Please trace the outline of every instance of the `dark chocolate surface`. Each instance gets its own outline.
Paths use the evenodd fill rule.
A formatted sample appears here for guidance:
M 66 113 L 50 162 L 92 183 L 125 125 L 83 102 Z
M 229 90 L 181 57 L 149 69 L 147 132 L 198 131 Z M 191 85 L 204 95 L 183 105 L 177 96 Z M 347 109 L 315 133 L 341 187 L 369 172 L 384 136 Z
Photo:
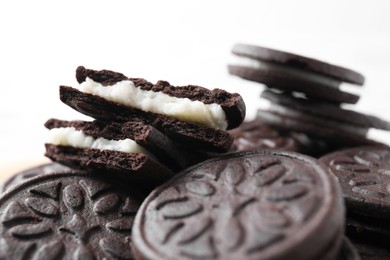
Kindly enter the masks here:
M 123 177 L 146 186 L 154 186 L 163 182 L 170 178 L 174 174 L 167 167 L 145 155 L 140 153 L 130 153 L 106 150 L 78 148 L 57 145 L 49 144 L 45 144 L 46 150 L 45 155 L 54 161 L 76 169 L 82 169 L 88 171 L 103 171 L 109 173 L 118 174 Z
M 372 140 L 368 139 L 365 135 L 344 131 L 324 122 L 321 123 L 317 122 L 313 122 L 302 115 L 298 116 L 291 116 L 283 115 L 279 113 L 272 111 L 260 110 L 260 108 L 257 112 L 257 117 L 258 117 L 269 125 L 289 131 L 292 131 L 304 133 L 311 137 L 317 139 L 326 140 L 329 144 L 339 146 L 344 146 L 346 147 L 351 146 L 368 145 L 379 144 Z
M 307 113 L 308 115 L 312 115 L 317 116 L 325 120 L 329 119 L 347 123 L 353 125 L 371 128 L 375 128 L 387 130 L 390 130 L 390 122 L 385 121 L 377 117 L 361 113 L 351 110 L 344 109 L 338 106 L 317 101 L 294 97 L 289 94 L 285 93 L 277 93 L 273 91 L 269 90 L 262 91 L 261 97 L 266 99 L 274 103 L 284 106 L 288 109 L 289 108 Z
M 228 68 L 230 74 L 240 77 L 244 79 L 265 84 L 268 87 L 290 92 L 297 92 L 304 93 L 307 97 L 321 101 L 338 104 L 343 103 L 356 104 L 360 96 L 339 90 L 338 88 L 330 87 L 326 85 L 315 83 L 304 78 L 294 78 L 279 72 L 272 72 L 267 69 L 256 69 L 248 67 L 235 65 L 229 65 Z
M 257 152 L 232 154 L 224 157 L 207 161 L 184 171 L 152 192 L 143 203 L 136 217 L 132 235 L 135 255 L 142 259 L 312 259 L 327 248 L 343 227 L 344 210 L 340 191 L 335 181 L 318 162 L 309 157 L 293 153 L 283 152 L 259 151 Z
M 390 148 L 385 146 L 366 146 L 342 150 L 326 155 L 319 160 L 328 166 L 331 173 L 336 176 L 342 188 L 348 210 L 356 213 L 362 215 L 385 219 L 390 219 Z
M 0 199 L 0 209 L 2 213 L 0 229 L 0 259 L 133 259 L 131 252 L 131 231 L 134 217 L 144 196 L 139 195 L 136 188 L 119 183 L 113 179 L 97 173 L 91 174 L 84 172 L 68 172 L 64 173 L 47 174 L 32 178 L 3 194 Z
M 69 168 L 65 166 L 58 163 L 48 163 L 46 164 L 45 164 L 30 168 L 16 173 L 4 181 L 0 186 L 0 194 L 4 192 L 13 187 L 22 183 L 28 179 L 39 175 L 52 173 L 59 172 L 71 171 L 71 168 Z
M 315 59 L 287 52 L 264 47 L 246 44 L 237 44 L 233 47 L 232 51 L 235 55 L 248 57 L 254 59 L 282 64 L 326 75 L 339 79 L 343 81 L 348 82 L 359 85 L 363 85 L 364 81 L 364 76 L 361 74 L 355 71 Z
M 235 139 L 230 149 L 230 152 L 236 152 L 251 151 L 263 149 L 270 149 L 284 151 L 299 151 L 300 147 L 298 141 L 293 138 L 286 133 L 281 133 L 283 132 L 266 124 L 257 118 L 253 120 L 244 122 L 241 126 L 235 129 L 228 131 Z

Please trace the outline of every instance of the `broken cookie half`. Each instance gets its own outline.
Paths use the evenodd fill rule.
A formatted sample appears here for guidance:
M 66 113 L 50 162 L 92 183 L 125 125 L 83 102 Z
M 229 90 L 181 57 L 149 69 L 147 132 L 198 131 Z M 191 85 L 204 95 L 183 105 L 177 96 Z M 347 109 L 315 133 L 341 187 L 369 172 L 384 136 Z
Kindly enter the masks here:
M 152 180 L 157 183 L 161 182 L 172 176 L 174 171 L 178 171 L 186 167 L 191 156 L 188 152 L 180 150 L 174 142 L 154 128 L 139 122 L 127 122 L 123 123 L 115 122 L 94 121 L 90 122 L 84 121 L 65 121 L 54 119 L 50 119 L 44 124 L 49 130 L 49 138 L 45 145 L 46 149 L 45 155 L 54 161 L 73 167 L 85 169 L 98 169 L 107 170 L 111 172 L 130 175 L 132 179 Z

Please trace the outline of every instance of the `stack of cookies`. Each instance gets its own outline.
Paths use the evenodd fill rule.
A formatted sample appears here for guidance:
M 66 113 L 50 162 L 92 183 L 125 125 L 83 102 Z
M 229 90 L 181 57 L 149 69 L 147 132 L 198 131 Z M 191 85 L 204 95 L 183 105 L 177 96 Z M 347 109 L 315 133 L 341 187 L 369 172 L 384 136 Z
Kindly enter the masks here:
M 231 149 L 234 151 L 264 149 L 295 151 L 317 157 L 337 180 L 341 186 L 347 210 L 345 228 L 346 234 L 353 242 L 363 259 L 390 259 L 390 227 L 388 223 L 390 210 L 390 147 L 368 138 L 367 133 L 370 128 L 390 130 L 390 123 L 379 118 L 342 108 L 343 104 L 353 105 L 358 102 L 360 96 L 342 91 L 339 87 L 342 82 L 347 82 L 358 86 L 364 84 L 364 77 L 356 72 L 317 60 L 281 51 L 250 45 L 236 44 L 232 51 L 236 58 L 236 62 L 228 67 L 230 73 L 245 79 L 264 84 L 265 88 L 261 95 L 262 100 L 268 100 L 270 104 L 269 109 L 259 109 L 254 120 L 243 123 L 239 128 L 231 130 L 232 135 L 236 137 Z
M 260 96 L 270 102 L 269 109 L 259 109 L 257 113 L 257 119 L 281 131 L 283 136 L 294 137 L 301 144 L 301 148 L 292 148 L 297 151 L 316 156 L 339 148 L 369 144 L 375 144 L 376 142 L 367 138 L 367 133 L 370 128 L 375 128 L 385 130 L 390 130 L 390 123 L 373 116 L 363 114 L 355 111 L 342 108 L 342 104 L 357 104 L 359 96 L 339 89 L 342 82 L 352 83 L 356 86 L 363 85 L 364 81 L 363 75 L 351 70 L 317 60 L 290 53 L 257 46 L 242 44 L 238 44 L 233 47 L 232 51 L 236 58 L 236 62 L 229 66 L 229 73 L 248 80 L 263 83 L 266 87 Z M 301 133 L 297 136 L 291 132 Z M 302 137 L 303 133 L 309 138 Z
M 346 224 L 346 233 L 352 239 L 362 256 L 368 259 L 390 259 L 390 156 L 390 148 L 383 146 L 365 146 L 346 149 L 334 152 L 326 155 L 320 158 L 320 162 L 324 163 L 329 169 L 331 174 L 335 176 L 340 184 L 343 192 L 347 209 Z

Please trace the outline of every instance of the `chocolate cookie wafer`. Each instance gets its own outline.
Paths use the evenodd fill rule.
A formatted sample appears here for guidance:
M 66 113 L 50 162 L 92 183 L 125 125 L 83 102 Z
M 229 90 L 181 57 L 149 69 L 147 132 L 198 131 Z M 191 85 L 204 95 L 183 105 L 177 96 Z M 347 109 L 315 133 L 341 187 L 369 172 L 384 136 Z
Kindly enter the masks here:
M 344 211 L 341 192 L 334 179 L 319 162 L 309 157 L 290 152 L 257 151 L 246 153 L 237 153 L 203 162 L 184 171 L 153 191 L 143 203 L 137 214 L 132 233 L 133 251 L 138 259 L 317 259 L 321 259 L 328 249 L 337 254 L 341 245 L 344 223 Z M 333 260 L 337 255 L 329 256 Z M 341 243 L 334 243 L 337 239 Z
M 0 202 L 1 221 L 0 230 L 0 259 L 134 259 L 131 250 L 131 231 L 135 214 L 143 198 L 135 187 L 124 185 L 108 175 L 96 173 L 92 174 L 78 171 L 41 175 L 30 179 L 1 195 Z
M 80 84 L 78 89 L 65 86 L 60 86 L 60 99 L 66 104 L 80 112 L 98 119 L 114 121 L 141 121 L 156 128 L 172 139 L 183 144 L 189 144 L 195 149 L 213 152 L 227 152 L 233 140 L 225 130 L 236 127 L 241 124 L 245 116 L 245 105 L 240 95 L 232 94 L 220 89 L 209 90 L 198 86 L 192 86 L 174 87 L 165 81 L 160 81 L 154 84 L 138 78 L 127 78 L 123 74 L 105 70 L 97 71 L 78 67 L 76 71 L 76 78 Z
M 307 97 L 332 103 L 357 103 L 359 96 L 339 90 L 339 85 L 343 82 L 348 82 L 357 85 L 363 85 L 365 79 L 361 74 L 351 70 L 314 59 L 282 51 L 246 44 L 237 44 L 233 47 L 232 52 L 236 56 L 236 61 L 228 67 L 230 73 L 245 79 L 262 83 L 271 88 L 274 88 L 289 92 L 297 92 L 304 93 Z

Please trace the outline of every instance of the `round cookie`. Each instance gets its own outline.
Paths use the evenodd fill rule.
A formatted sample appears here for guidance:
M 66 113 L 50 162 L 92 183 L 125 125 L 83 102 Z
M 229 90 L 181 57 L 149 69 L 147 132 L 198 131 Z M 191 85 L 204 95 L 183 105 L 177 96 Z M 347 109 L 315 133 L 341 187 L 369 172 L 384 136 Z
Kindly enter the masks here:
M 235 138 L 229 152 L 238 152 L 259 150 L 264 149 L 268 149 L 284 151 L 299 151 L 299 143 L 295 139 L 291 137 L 287 134 L 284 134 L 268 125 L 258 119 L 253 120 L 244 122 L 242 125 L 235 129 L 229 131 L 230 135 Z
M 293 91 L 304 93 L 309 97 L 333 103 L 354 103 L 358 102 L 359 96 L 339 90 L 339 86 L 343 81 L 352 83 L 361 86 L 364 82 L 364 78 L 361 74 L 348 69 L 313 59 L 290 53 L 258 46 L 243 44 L 237 44 L 233 47 L 232 52 L 236 57 L 236 62 L 228 66 L 229 73 L 245 79 L 262 83 L 271 88 L 275 88 L 290 92 Z
M 15 186 L 25 181 L 30 178 L 37 176 L 37 175 L 53 173 L 58 172 L 62 172 L 68 170 L 70 171 L 71 169 L 65 166 L 58 163 L 48 163 L 46 164 L 40 165 L 17 173 L 12 176 L 5 181 L 0 185 L 0 193 L 2 193 Z
M 324 167 L 312 158 L 291 152 L 256 151 L 258 152 L 237 153 L 206 161 L 184 171 L 153 191 L 142 204 L 137 214 L 132 233 L 133 251 L 138 259 L 303 259 L 321 259 L 324 252 L 342 232 L 344 224 L 344 209 L 340 190 L 333 177 L 327 173 Z
M 134 187 L 117 182 L 114 178 L 97 173 L 91 174 L 79 171 L 46 174 L 31 178 L 3 194 L 0 199 L 1 224 L 0 229 L 0 259 L 132 259 L 131 248 L 131 230 L 135 214 L 143 198 Z
M 384 146 L 368 146 L 351 148 L 335 152 L 324 156 L 320 158 L 321 162 L 328 166 L 331 173 L 336 176 L 342 188 L 346 203 L 347 209 L 360 215 L 368 216 L 372 217 L 390 219 L 390 213 L 390 147 Z

